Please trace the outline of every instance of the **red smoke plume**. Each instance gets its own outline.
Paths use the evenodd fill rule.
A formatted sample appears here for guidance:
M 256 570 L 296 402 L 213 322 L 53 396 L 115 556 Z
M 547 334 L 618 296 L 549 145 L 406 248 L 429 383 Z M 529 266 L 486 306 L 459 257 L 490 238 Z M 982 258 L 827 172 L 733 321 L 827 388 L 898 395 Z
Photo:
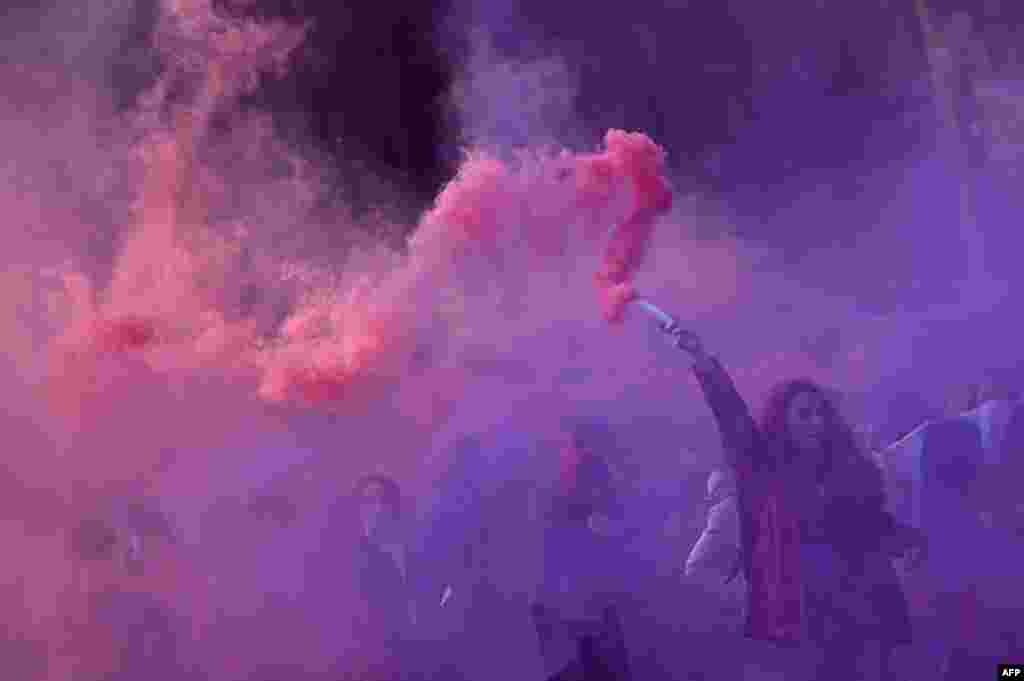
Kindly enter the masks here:
M 630 280 L 643 259 L 657 219 L 671 210 L 672 198 L 670 186 L 664 176 L 665 153 L 645 135 L 612 130 L 607 133 L 605 143 L 607 148 L 604 154 L 594 157 L 583 157 L 578 160 L 583 185 L 581 198 L 598 201 L 607 200 L 609 189 L 623 181 L 627 182 L 632 193 L 632 205 L 626 218 L 616 226 L 607 245 L 602 266 L 596 275 L 605 317 L 609 322 L 621 322 L 624 307 L 634 295 Z

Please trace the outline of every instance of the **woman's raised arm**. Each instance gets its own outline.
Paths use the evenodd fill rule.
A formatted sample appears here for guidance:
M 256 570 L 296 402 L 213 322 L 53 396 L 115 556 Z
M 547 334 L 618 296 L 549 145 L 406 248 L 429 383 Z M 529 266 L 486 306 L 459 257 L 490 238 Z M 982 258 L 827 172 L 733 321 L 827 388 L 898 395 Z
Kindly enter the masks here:
M 734 468 L 749 468 L 758 463 L 757 459 L 766 453 L 760 442 L 761 437 L 747 404 L 739 393 L 728 373 L 717 359 L 708 354 L 697 336 L 674 325 L 669 325 L 664 330 L 676 338 L 676 346 L 688 353 L 692 359 L 693 369 L 718 426 L 727 463 Z

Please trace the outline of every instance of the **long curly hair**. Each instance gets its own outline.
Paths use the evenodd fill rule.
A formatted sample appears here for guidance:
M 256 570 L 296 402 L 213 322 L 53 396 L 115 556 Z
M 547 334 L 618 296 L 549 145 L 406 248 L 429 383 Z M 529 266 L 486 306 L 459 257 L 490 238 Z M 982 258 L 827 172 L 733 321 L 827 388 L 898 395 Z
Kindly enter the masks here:
M 822 455 L 815 468 L 815 478 L 819 484 L 826 484 L 834 494 L 871 498 L 876 503 L 885 504 L 884 478 L 880 469 L 862 449 L 853 430 L 840 413 L 832 391 L 811 380 L 802 378 L 782 382 L 773 388 L 764 405 L 760 420 L 760 430 L 770 448 L 771 454 L 766 460 L 766 465 L 777 468 L 801 456 L 789 431 L 787 413 L 792 400 L 801 394 L 810 393 L 817 396 L 824 406 L 825 431 Z

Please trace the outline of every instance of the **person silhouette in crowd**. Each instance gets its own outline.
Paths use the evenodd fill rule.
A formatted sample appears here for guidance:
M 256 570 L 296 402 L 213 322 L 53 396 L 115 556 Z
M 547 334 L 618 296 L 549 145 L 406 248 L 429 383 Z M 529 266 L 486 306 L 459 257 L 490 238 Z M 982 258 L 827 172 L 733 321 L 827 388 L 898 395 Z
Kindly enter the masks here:
M 745 635 L 790 646 L 809 644 L 821 665 L 810 678 L 858 679 L 869 641 L 878 645 L 879 674 L 886 674 L 889 653 L 896 646 L 910 641 L 909 609 L 891 558 L 924 545 L 920 533 L 899 523 L 888 511 L 881 469 L 859 448 L 855 435 L 821 386 L 807 380 L 788 380 L 776 386 L 767 399 L 760 422 L 756 421 L 720 362 L 707 353 L 697 337 L 673 324 L 665 329 L 691 357 L 694 371 L 717 423 L 727 461 L 736 476 L 743 552 L 743 572 L 747 587 Z
M 621 629 L 620 612 L 628 586 L 623 580 L 624 564 L 623 538 L 626 533 L 622 507 L 609 464 L 603 455 L 608 446 L 610 435 L 605 427 L 597 423 L 581 422 L 573 426 L 561 455 L 562 469 L 560 489 L 550 508 L 544 540 L 544 575 L 539 595 L 533 607 L 533 615 L 547 668 L 555 672 L 551 679 L 614 679 L 622 681 L 630 678 L 628 656 Z

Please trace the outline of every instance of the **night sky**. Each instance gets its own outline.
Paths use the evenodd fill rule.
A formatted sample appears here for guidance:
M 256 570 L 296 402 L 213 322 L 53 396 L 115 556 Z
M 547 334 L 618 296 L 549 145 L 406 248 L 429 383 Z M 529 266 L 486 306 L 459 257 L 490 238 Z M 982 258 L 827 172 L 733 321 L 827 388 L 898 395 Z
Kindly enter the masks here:
M 905 161 L 913 163 L 935 152 L 940 121 L 915 0 L 869 0 L 854 4 L 832 0 L 789 0 L 785 13 L 754 0 L 698 0 L 687 2 L 590 3 L 583 14 L 573 5 L 542 0 L 427 3 L 220 0 L 217 4 L 236 13 L 310 22 L 309 35 L 284 78 L 269 78 L 244 104 L 273 114 L 280 135 L 300 145 L 312 144 L 337 173 L 335 199 L 358 212 L 380 208 L 398 227 L 393 243 L 397 246 L 458 167 L 463 149 L 473 145 L 452 94 L 462 77 L 480 75 L 471 64 L 474 28 L 485 33 L 503 59 L 558 58 L 573 78 L 572 125 L 553 126 L 554 141 L 576 149 L 595 147 L 610 128 L 644 131 L 666 148 L 678 191 L 727 206 L 742 239 L 800 253 L 855 241 L 868 226 L 880 223 L 889 200 L 878 170 Z M 119 37 L 106 45 L 90 45 L 91 81 L 106 80 L 127 112 L 161 71 L 149 41 L 157 15 L 154 0 L 120 0 L 112 5 L 103 35 Z M 968 12 L 983 37 L 995 70 L 1012 58 L 1023 9 L 1010 2 L 927 1 L 935 25 L 946 25 L 954 12 Z M 27 36 L 24 25 L 40 26 L 39 15 L 60 13 L 26 3 L 9 5 L 5 40 L 21 41 L 18 54 L 48 42 Z M 949 178 L 907 179 L 933 186 L 928 195 L 942 199 L 928 219 L 938 226 L 957 214 L 954 185 L 937 188 Z M 827 197 L 812 215 L 788 215 L 788 208 L 827 186 Z M 1012 183 L 990 176 L 983 184 L 1000 195 L 991 205 L 1017 196 Z M 537 144 L 536 130 L 501 131 L 503 143 Z M 976 113 L 968 91 L 958 104 L 965 130 Z M 826 205 L 842 205 L 824 224 L 820 214 Z M 524 111 L 506 113 L 514 128 Z M 936 266 L 942 272 L 960 267 L 952 262 Z M 941 278 L 929 284 L 937 292 L 946 285 Z
M 434 3 L 310 2 L 279 3 L 281 15 L 312 17 L 315 21 L 304 64 L 285 81 L 274 84 L 264 95 L 287 126 L 301 120 L 338 162 L 356 206 L 382 199 L 361 181 L 360 162 L 412 192 L 415 202 L 402 216 L 410 222 L 451 175 L 459 157 L 459 138 L 445 97 L 466 54 L 465 30 L 471 21 L 487 26 L 497 47 L 506 54 L 529 53 L 525 45 L 531 41 L 567 58 L 578 71 L 577 115 L 598 131 L 613 127 L 646 131 L 669 148 L 673 166 L 696 189 L 728 194 L 736 211 L 760 218 L 772 214 L 791 197 L 771 189 L 793 174 L 815 175 L 815 181 L 836 181 L 838 196 L 855 197 L 860 176 L 878 165 L 933 143 L 930 92 L 909 85 L 927 71 L 920 23 L 911 0 L 846 3 L 793 0 L 785 16 L 763 3 L 740 0 L 702 0 L 686 3 L 590 3 L 583 18 L 569 5 L 532 0 L 516 3 L 478 5 Z M 991 39 L 996 61 L 1011 41 L 1009 4 L 936 0 L 928 4 L 937 20 L 967 9 Z
M 310 135 L 337 160 L 351 204 L 369 205 L 384 199 L 359 179 L 365 166 L 411 193 L 415 204 L 405 208 L 404 218 L 411 220 L 451 175 L 459 159 L 459 138 L 446 95 L 466 54 L 469 22 L 486 26 L 500 50 L 513 56 L 524 43 L 523 26 L 529 27 L 530 39 L 568 58 L 578 72 L 577 114 L 598 129 L 620 127 L 646 131 L 671 149 L 673 165 L 698 188 L 725 192 L 772 183 L 795 167 L 812 171 L 867 165 L 925 144 L 931 122 L 906 122 L 906 114 L 922 109 L 922 95 L 907 84 L 926 70 L 920 23 L 912 0 L 872 0 L 855 5 L 825 0 L 791 0 L 783 17 L 774 6 L 748 0 L 700 0 L 692 2 L 591 3 L 582 19 L 573 7 L 538 0 L 480 5 L 417 1 L 400 3 L 299 0 L 254 3 L 226 0 L 220 4 L 242 14 L 312 21 L 312 30 L 295 69 L 284 80 L 268 82 L 252 104 L 273 110 L 281 128 Z M 110 68 L 127 106 L 154 73 L 153 57 L 145 45 L 156 12 L 149 0 L 135 0 L 138 25 L 123 33 Z M 936 18 L 967 9 L 988 35 L 997 61 L 1012 41 L 1013 3 L 934 0 L 928 4 Z M 731 145 L 744 147 L 743 161 L 710 170 L 708 160 Z M 750 211 L 771 210 L 767 205 L 750 205 Z

